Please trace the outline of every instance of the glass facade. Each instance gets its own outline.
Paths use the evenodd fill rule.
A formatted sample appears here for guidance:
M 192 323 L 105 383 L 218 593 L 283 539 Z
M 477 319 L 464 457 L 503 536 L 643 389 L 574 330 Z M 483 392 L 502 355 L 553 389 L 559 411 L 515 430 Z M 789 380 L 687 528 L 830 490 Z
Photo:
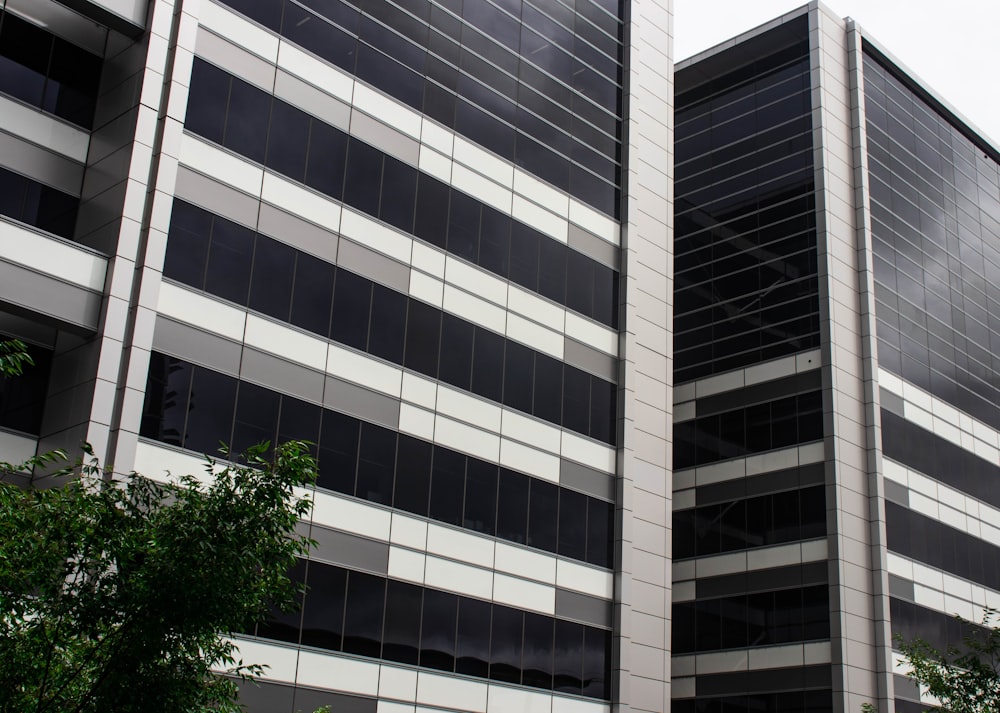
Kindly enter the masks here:
M 622 57 L 622 3 L 618 0 L 554 0 L 550 2 L 432 0 L 224 0 L 230 6 L 318 56 L 609 215 L 618 216 L 621 179 Z
M 703 81 L 701 72 L 680 70 L 677 75 L 676 118 L 674 380 L 681 383 L 819 346 L 819 319 L 809 60 L 803 17 L 787 24 L 802 26 L 798 35 L 788 26 L 771 46 L 755 48 L 761 55 L 734 60 L 709 81 Z
M 864 83 L 875 278 L 879 365 L 995 428 L 1000 428 L 1000 164 L 994 152 L 974 142 L 869 52 L 864 61 Z

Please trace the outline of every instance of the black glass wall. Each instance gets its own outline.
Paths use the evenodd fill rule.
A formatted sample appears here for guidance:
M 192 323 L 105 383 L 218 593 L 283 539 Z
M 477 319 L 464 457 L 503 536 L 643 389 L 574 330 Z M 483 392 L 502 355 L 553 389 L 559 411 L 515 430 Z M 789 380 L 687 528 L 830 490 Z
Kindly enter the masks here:
M 216 453 L 220 443 L 230 444 L 235 454 L 256 443 L 304 439 L 316 444 L 319 469 L 318 486 L 463 528 L 606 568 L 611 566 L 613 504 L 491 463 L 177 359 L 154 352 L 151 357 L 140 435 L 201 453 Z
M 616 385 L 476 325 L 240 225 L 178 200 L 173 209 L 163 274 L 229 300 L 468 391 L 609 444 L 615 443 Z
M 680 383 L 819 346 L 818 292 L 809 64 L 804 17 L 676 74 L 675 193 L 675 382 Z M 714 78 L 705 82 L 705 73 L 714 73 Z
M 995 151 L 970 139 L 867 47 L 863 65 L 874 259 L 878 352 L 879 365 L 993 426 L 1000 429 L 1000 169 Z
M 185 127 L 252 160 L 473 263 L 489 271 L 613 328 L 617 323 L 618 276 L 615 271 L 499 211 L 243 81 L 206 62 L 196 58 L 193 69 Z
M 280 616 L 257 627 L 256 635 L 312 647 L 376 658 L 499 681 L 601 699 L 610 698 L 611 631 L 590 626 L 313 561 L 301 562 L 292 570 L 292 577 L 308 587 L 297 612 Z
M 555 0 L 543 2 L 416 0 L 224 0 L 230 6 L 317 55 L 609 215 L 617 215 L 620 183 L 622 38 L 622 3 L 618 0 Z
M 38 182 L 25 176 L 0 167 L 0 214 L 63 237 L 72 239 L 79 205 L 79 198 Z
M 86 128 L 91 128 L 100 78 L 102 62 L 101 58 L 5 10 L 0 7 L 0 91 L 43 110 Z

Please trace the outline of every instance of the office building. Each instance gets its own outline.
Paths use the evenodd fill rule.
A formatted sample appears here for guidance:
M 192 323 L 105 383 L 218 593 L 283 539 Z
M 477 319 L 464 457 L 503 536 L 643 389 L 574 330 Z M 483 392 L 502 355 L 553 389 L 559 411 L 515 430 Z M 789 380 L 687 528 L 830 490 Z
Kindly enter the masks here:
M 983 607 L 1000 604 L 997 493 L 998 441 L 996 344 L 1000 219 L 998 150 L 855 25 L 815 3 L 677 65 L 676 92 L 673 549 L 673 711 L 858 711 L 865 702 L 902 713 L 923 710 L 915 684 L 901 675 L 891 636 L 920 637 L 941 648 L 962 638 L 954 613 L 979 621 Z
M 0 13 L 0 334 L 29 342 L 39 366 L 0 393 L 0 458 L 8 461 L 86 440 L 119 472 L 193 472 L 221 440 L 238 449 L 265 439 L 306 438 L 316 443 L 321 473 L 306 531 L 319 544 L 293 573 L 309 586 L 300 611 L 236 635 L 246 659 L 270 665 L 259 686 L 243 690 L 248 710 L 291 712 L 331 704 L 335 711 L 858 711 L 865 701 L 902 713 L 917 710 L 919 693 L 895 668 L 892 633 L 955 642 L 954 611 L 974 620 L 984 605 L 1000 606 L 1000 424 L 996 348 L 1000 338 L 1000 184 L 997 148 L 858 27 L 814 3 L 679 64 L 674 78 L 669 0 L 7 0 Z
M 311 518 L 302 525 L 318 545 L 293 573 L 310 587 L 299 613 L 237 635 L 245 659 L 269 665 L 260 687 L 243 691 L 250 710 L 289 712 L 331 704 L 336 711 L 490 710 L 603 711 L 622 700 L 636 710 L 661 711 L 669 707 L 669 255 L 671 128 L 670 8 L 667 0 L 535 2 L 475 0 L 8 0 L 0 13 L 3 193 L 0 334 L 29 341 L 40 363 L 30 379 L 4 386 L 2 447 L 6 460 L 86 440 L 119 472 L 191 472 L 222 440 L 238 450 L 258 441 L 305 437 L 317 444 L 321 473 Z

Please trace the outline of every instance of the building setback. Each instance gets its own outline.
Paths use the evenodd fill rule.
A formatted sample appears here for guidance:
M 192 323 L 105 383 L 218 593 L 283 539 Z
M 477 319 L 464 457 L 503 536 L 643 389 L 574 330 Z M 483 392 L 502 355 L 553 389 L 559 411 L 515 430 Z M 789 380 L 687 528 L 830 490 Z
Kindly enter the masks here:
M 0 15 L 0 333 L 28 341 L 39 365 L 21 380 L 0 384 L 0 461 L 88 441 L 118 472 L 192 472 L 221 440 L 238 450 L 262 440 L 308 439 L 316 443 L 321 473 L 306 531 L 319 545 L 292 573 L 308 586 L 300 611 L 236 635 L 245 659 L 270 665 L 260 685 L 243 690 L 248 711 L 526 711 L 855 711 L 870 700 L 884 713 L 919 711 L 917 688 L 895 671 L 894 632 L 944 645 L 961 637 L 950 613 L 977 619 L 984 605 L 1000 607 L 1000 321 L 1000 180 L 997 149 L 856 26 L 815 2 L 678 65 L 674 78 L 670 0 L 6 0 Z
M 673 620 L 673 711 L 857 711 L 865 701 L 901 713 L 923 710 L 915 684 L 900 675 L 891 635 L 922 638 L 941 648 L 962 639 L 954 612 L 978 621 L 984 607 L 1000 604 L 998 400 L 1000 373 L 995 357 L 1000 301 L 1000 184 L 997 149 L 856 26 L 814 3 L 677 65 L 676 81 Z

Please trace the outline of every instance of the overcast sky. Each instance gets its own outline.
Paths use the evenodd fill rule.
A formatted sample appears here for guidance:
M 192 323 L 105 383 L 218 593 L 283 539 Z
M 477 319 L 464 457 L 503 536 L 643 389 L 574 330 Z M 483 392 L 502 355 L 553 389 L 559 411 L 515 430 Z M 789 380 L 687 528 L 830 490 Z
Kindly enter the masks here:
M 1000 147 L 1000 0 L 825 0 L 825 4 L 838 16 L 854 18 L 866 32 L 909 69 L 926 85 L 947 101 L 988 137 L 994 145 Z M 805 4 L 805 0 L 674 0 L 675 24 L 675 59 L 681 60 Z

